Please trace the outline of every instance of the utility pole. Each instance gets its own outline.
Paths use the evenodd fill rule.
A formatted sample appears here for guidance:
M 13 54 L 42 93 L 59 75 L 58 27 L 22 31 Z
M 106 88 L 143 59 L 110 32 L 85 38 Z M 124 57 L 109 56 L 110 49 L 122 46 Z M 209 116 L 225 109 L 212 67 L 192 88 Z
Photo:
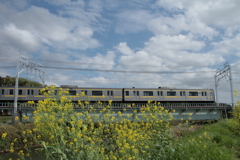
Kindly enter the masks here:
M 218 102 L 218 92 L 217 88 L 220 84 L 219 83 L 220 79 L 224 78 L 224 77 L 229 79 L 230 83 L 231 96 L 232 104 L 233 108 L 234 106 L 233 90 L 232 79 L 231 68 L 229 64 L 228 63 L 228 62 L 224 64 L 224 68 L 220 70 L 218 69 L 217 68 L 216 73 L 214 77 L 215 77 L 215 83 L 216 99 L 217 104 Z
M 33 62 L 28 62 L 28 58 L 23 56 L 19 54 L 19 57 L 17 62 L 16 71 L 15 89 L 14 100 L 14 110 L 12 116 L 12 124 L 15 124 L 15 119 L 17 115 L 17 111 L 18 93 L 18 87 L 19 83 L 18 82 L 20 73 L 26 70 L 27 73 L 31 73 L 39 76 L 42 82 L 43 87 L 45 82 L 44 79 L 45 72 L 42 71 L 43 66 L 39 64 L 31 63 Z

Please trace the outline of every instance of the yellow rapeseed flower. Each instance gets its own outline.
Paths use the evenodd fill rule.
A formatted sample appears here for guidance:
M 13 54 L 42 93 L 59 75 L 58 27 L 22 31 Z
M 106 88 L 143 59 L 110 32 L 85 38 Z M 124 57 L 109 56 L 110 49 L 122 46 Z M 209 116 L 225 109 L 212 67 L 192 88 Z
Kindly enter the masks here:
M 7 135 L 6 131 L 5 133 L 2 134 L 2 139 L 5 139 Z
M 17 115 L 15 118 L 15 121 L 18 121 L 19 119 L 19 117 Z

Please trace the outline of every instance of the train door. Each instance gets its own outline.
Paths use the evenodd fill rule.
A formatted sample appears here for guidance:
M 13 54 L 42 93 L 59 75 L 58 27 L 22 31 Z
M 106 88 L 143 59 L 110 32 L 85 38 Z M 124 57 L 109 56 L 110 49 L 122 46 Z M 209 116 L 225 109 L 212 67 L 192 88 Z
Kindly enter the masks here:
M 113 95 L 113 91 L 107 91 L 107 96 L 109 100 L 113 100 L 114 96 Z
M 202 100 L 207 100 L 208 99 L 207 96 L 207 92 L 206 91 L 202 91 Z
M 133 91 L 133 100 L 136 101 L 134 100 L 139 100 L 140 99 L 139 95 L 139 91 Z
M 34 100 L 34 90 L 32 89 L 28 89 L 27 92 L 27 99 L 30 100 Z
M 157 91 L 158 98 L 156 99 L 159 100 L 163 100 L 163 91 Z
M 186 100 L 186 92 L 184 91 L 180 91 L 180 99 L 182 100 Z

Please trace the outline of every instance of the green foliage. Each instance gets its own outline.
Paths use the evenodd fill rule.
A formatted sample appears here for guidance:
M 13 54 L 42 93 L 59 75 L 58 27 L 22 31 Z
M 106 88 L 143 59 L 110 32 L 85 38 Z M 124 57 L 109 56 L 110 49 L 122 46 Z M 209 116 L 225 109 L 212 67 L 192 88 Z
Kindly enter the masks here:
M 87 110 L 82 110 L 88 102 L 78 102 L 78 107 L 82 109 L 80 113 L 73 110 L 73 106 L 71 98 L 66 90 L 59 89 L 57 95 L 55 95 L 56 87 L 52 86 L 42 90 L 47 98 L 43 101 L 39 101 L 37 109 L 34 113 L 34 118 L 35 132 L 40 134 L 38 141 L 44 148 L 46 154 L 49 159 L 131 159 L 169 159 L 174 151 L 172 147 L 172 137 L 170 133 L 170 122 L 172 119 L 172 115 L 162 107 L 149 101 L 140 111 L 142 116 L 138 118 L 136 109 L 129 114 L 123 114 L 128 111 L 126 108 L 116 113 L 111 110 L 111 100 L 106 107 L 94 108 L 89 105 Z M 129 120 L 134 118 L 133 122 Z M 48 89 L 48 93 L 44 91 Z
M 42 84 L 37 82 L 28 80 L 23 78 L 19 78 L 19 86 L 32 87 L 41 87 L 42 85 Z M 5 76 L 7 77 L 0 77 L 0 86 L 15 86 L 15 77 Z
M 138 111 L 130 108 L 131 106 L 115 113 L 112 109 L 111 106 L 112 101 L 109 101 L 106 107 L 100 106 L 97 108 L 92 106 L 87 102 L 79 102 L 74 106 L 79 108 L 79 112 L 75 112 L 73 109 L 72 99 L 75 97 L 70 96 L 67 90 L 60 89 L 55 88 L 55 86 L 51 86 L 41 90 L 41 92 L 48 98 L 38 102 L 38 106 L 34 114 L 34 129 L 22 132 L 26 137 L 21 140 L 24 144 L 26 151 L 17 151 L 17 154 L 23 159 L 25 155 L 29 155 L 30 148 L 34 145 L 39 145 L 46 156 L 46 159 L 57 160 L 76 160 L 80 159 L 99 160 L 108 159 L 112 160 L 117 159 L 127 159 L 131 160 L 138 159 L 172 159 L 172 155 L 176 150 L 172 147 L 173 143 L 173 138 L 170 131 L 170 122 L 173 118 L 170 112 L 159 105 L 150 101 Z M 12 152 L 16 152 L 14 148 L 15 143 L 8 143 L 13 145 L 8 146 Z M 29 104 L 35 103 L 31 101 Z M 136 113 L 140 111 L 140 115 Z
M 131 110 L 131 106 L 122 109 L 122 111 L 115 113 L 111 107 L 111 101 L 109 101 L 107 107 L 98 104 L 93 106 L 86 101 L 80 102 L 76 104 L 71 103 L 75 96 L 70 96 L 67 90 L 57 89 L 53 86 L 44 88 L 42 91 L 47 98 L 38 102 L 38 106 L 34 114 L 34 127 L 21 132 L 21 136 L 16 138 L 4 130 L 0 131 L 1 139 L 1 144 L 12 152 L 17 154 L 22 159 L 27 159 L 31 152 L 30 148 L 34 146 L 39 146 L 35 151 L 42 152 L 46 159 L 57 160 L 76 160 L 81 159 L 98 160 L 130 159 L 128 160 L 143 159 L 150 160 L 154 159 L 169 160 L 175 159 L 182 160 L 206 160 L 216 160 L 237 159 L 239 157 L 240 139 L 239 135 L 234 135 L 230 128 L 232 129 L 232 122 L 228 121 L 222 121 L 215 124 L 205 125 L 200 131 L 195 131 L 193 126 L 189 126 L 188 120 L 185 125 L 180 124 L 177 126 L 185 129 L 177 128 L 178 139 L 173 137 L 171 125 L 172 115 L 159 104 L 150 101 L 139 110 Z M 74 112 L 73 106 L 78 107 L 80 112 Z M 26 150 L 15 150 L 20 145 Z M 236 118 L 240 114 L 234 114 Z M 35 102 L 29 102 L 30 105 Z M 188 131 L 183 130 L 188 129 Z
M 233 106 L 233 117 L 229 122 L 230 127 L 231 129 L 235 134 L 240 135 L 240 102 L 239 100 L 237 104 L 234 108 Z M 234 94 L 236 97 L 239 95 L 238 90 L 236 90 Z
M 229 129 L 229 125 L 228 121 L 222 121 L 217 123 L 213 124 L 206 125 L 200 130 L 196 132 L 193 132 L 188 135 L 184 137 L 182 137 L 178 140 L 178 144 L 175 144 L 174 147 L 176 150 L 174 154 L 175 159 L 182 160 L 190 159 L 193 160 L 206 160 L 204 159 L 213 160 L 221 160 L 232 159 L 230 160 L 238 159 L 234 157 L 239 154 L 239 149 L 240 145 L 240 137 L 234 135 Z M 182 145 L 177 145 L 180 144 Z
M 6 124 L 6 123 L 11 121 L 11 116 L 1 116 L 0 114 L 0 126 L 2 124 Z

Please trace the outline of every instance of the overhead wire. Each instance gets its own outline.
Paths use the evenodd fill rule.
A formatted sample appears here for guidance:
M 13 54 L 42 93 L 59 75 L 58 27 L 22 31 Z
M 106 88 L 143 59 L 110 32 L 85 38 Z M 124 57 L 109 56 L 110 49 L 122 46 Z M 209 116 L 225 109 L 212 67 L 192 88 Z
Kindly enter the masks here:
M 76 68 L 60 67 L 48 66 L 44 66 L 44 68 L 55 69 L 72 70 L 87 71 L 104 72 L 110 72 L 127 73 L 138 73 L 155 74 L 181 74 L 198 73 L 206 73 L 215 72 L 213 71 L 187 71 L 189 72 L 184 71 L 168 72 L 152 71 L 135 71 L 119 70 L 110 70 L 96 69 L 92 69 L 80 68 Z
M 99 65 L 103 66 L 108 65 L 114 65 L 111 63 L 104 64 L 102 63 L 89 63 L 77 61 L 66 61 L 50 60 L 41 60 L 41 62 L 48 62 L 59 63 L 57 64 L 62 63 L 60 64 L 65 63 L 75 64 L 88 65 Z M 145 65 L 129 64 L 117 64 L 117 66 L 128 66 L 135 67 L 133 66 L 138 67 L 160 67 L 157 65 Z M 179 66 L 173 65 L 169 65 L 169 64 L 166 66 L 171 67 L 177 67 Z M 214 65 L 216 66 L 210 66 L 212 67 L 216 67 L 216 68 L 220 66 L 218 65 Z M 32 59 L 28 59 L 34 61 L 40 61 L 38 60 Z
M 79 68 L 60 67 L 52 66 L 45 66 L 42 68 L 47 69 L 56 69 L 67 70 L 84 71 L 88 71 L 101 72 L 105 72 L 122 73 L 135 73 L 152 74 L 191 74 L 196 73 L 194 74 L 202 73 L 206 74 L 207 73 L 215 73 L 215 71 L 176 71 L 168 72 L 164 71 L 166 72 L 158 71 L 134 71 L 118 70 L 112 70 L 96 69 Z M 17 66 L 0 66 L 0 68 L 14 68 Z M 240 74 L 240 72 L 231 72 L 234 74 Z M 136 82 L 145 82 L 143 81 L 133 81 Z
M 141 71 L 125 70 L 115 70 L 97 69 L 81 68 L 76 68 L 64 67 L 48 66 L 47 67 L 46 65 L 42 67 L 45 69 L 55 69 L 68 70 L 85 71 L 103 72 L 108 72 L 125 73 L 136 73 L 153 74 L 185 74 L 202 73 L 215 73 L 215 71 Z M 0 68 L 14 68 L 17 66 L 0 66 Z M 236 72 L 232 71 L 233 74 L 240 74 L 240 72 Z

